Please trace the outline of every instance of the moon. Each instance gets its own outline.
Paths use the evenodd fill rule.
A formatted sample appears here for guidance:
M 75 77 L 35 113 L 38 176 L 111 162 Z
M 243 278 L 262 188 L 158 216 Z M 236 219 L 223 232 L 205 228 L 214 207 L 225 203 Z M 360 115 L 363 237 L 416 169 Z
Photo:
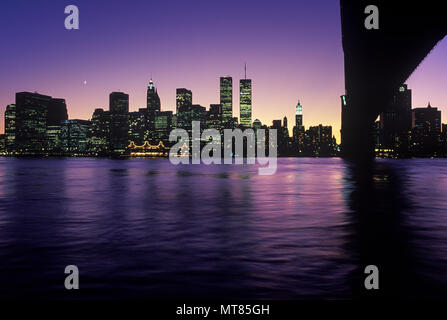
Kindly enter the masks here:
M 87 84 L 87 80 L 84 80 L 83 83 L 85 86 Z

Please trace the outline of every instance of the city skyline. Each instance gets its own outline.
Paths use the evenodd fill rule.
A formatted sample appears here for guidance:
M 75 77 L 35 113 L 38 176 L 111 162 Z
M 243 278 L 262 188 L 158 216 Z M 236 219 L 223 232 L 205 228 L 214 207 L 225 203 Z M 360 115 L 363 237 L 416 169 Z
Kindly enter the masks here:
M 151 77 L 156 79 L 163 110 L 175 111 L 175 89 L 185 87 L 195 92 L 195 103 L 205 106 L 219 103 L 217 75 L 230 75 L 235 79 L 244 79 L 244 63 L 247 62 L 247 78 L 253 79 L 253 109 L 252 118 L 268 124 L 285 116 L 290 120 L 294 118 L 294 108 L 299 98 L 306 107 L 305 126 L 331 124 L 338 142 L 340 126 L 339 97 L 344 93 L 343 54 L 341 46 L 338 2 L 320 1 L 308 4 L 281 1 L 274 6 L 261 2 L 251 2 L 235 7 L 200 2 L 188 4 L 176 3 L 136 2 L 130 8 L 124 4 L 104 4 L 78 1 L 81 23 L 80 30 L 68 31 L 63 28 L 63 6 L 18 2 L 5 3 L 3 29 L 9 32 L 2 37 L 9 46 L 1 55 L 3 75 L 0 81 L 0 111 L 3 115 L 7 104 L 13 101 L 15 92 L 24 91 L 37 92 L 66 98 L 70 119 L 88 119 L 95 108 L 107 108 L 108 94 L 113 91 L 122 91 L 130 94 L 129 109 L 133 112 L 146 105 L 146 92 L 140 83 L 147 83 Z M 444 39 L 406 83 L 414 90 L 413 107 L 425 107 L 429 101 L 447 114 L 447 94 L 442 85 L 447 83 L 445 56 L 447 45 Z M 238 82 L 233 81 L 233 115 L 239 118 L 239 105 Z M 122 24 L 116 25 L 108 21 L 122 13 Z M 19 22 L 11 18 L 20 14 L 24 18 Z M 226 28 L 227 18 L 233 21 Z M 4 132 L 2 117 L 0 132 Z M 40 17 L 36 23 L 34 16 Z M 28 46 L 35 48 L 27 51 Z

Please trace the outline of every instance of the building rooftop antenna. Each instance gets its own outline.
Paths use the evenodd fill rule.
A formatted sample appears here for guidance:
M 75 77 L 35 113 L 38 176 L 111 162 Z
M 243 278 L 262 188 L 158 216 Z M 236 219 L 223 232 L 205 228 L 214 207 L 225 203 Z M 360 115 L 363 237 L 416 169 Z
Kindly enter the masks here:
M 244 67 L 245 77 L 245 81 L 247 78 L 246 66 L 246 62 Z

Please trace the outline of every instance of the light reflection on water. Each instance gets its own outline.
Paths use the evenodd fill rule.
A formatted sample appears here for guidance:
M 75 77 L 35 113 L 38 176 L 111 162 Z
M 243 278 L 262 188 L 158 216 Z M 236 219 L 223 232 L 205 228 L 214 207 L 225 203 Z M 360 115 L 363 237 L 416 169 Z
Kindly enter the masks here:
M 370 168 L 359 168 L 340 159 L 279 159 L 277 175 L 259 177 L 257 167 L 228 165 L 214 166 L 194 165 L 172 166 L 167 159 L 151 160 L 118 160 L 81 158 L 59 159 L 24 159 L 0 158 L 0 296 L 12 298 L 148 298 L 347 298 L 371 295 L 363 289 L 364 267 L 369 264 L 377 264 L 381 272 L 379 296 L 447 296 L 447 213 L 445 196 L 447 189 L 447 160 L 379 160 Z M 75 294 L 64 289 L 64 267 L 72 263 L 79 267 L 81 290 Z

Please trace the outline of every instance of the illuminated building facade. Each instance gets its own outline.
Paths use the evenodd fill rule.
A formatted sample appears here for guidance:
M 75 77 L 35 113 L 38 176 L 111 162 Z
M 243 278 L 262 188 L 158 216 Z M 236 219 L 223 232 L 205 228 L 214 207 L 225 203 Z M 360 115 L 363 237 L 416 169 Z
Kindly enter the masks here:
M 169 143 L 169 136 L 172 129 L 172 120 L 173 112 L 171 111 L 161 111 L 156 113 L 155 120 L 155 127 L 154 125 L 156 139 L 155 140 L 157 143 L 161 141 L 162 142 L 166 145 L 170 144 Z
M 243 127 L 247 128 L 251 127 L 252 123 L 252 83 L 251 79 L 241 79 L 240 82 L 240 123 Z
M 303 108 L 300 102 L 300 100 L 299 99 L 296 107 L 295 116 L 295 126 L 298 127 L 298 128 L 303 127 Z
M 222 106 L 222 122 L 223 126 L 227 128 L 232 126 L 232 122 L 233 117 L 232 110 L 232 77 L 220 77 L 220 103 Z
M 11 104 L 6 107 L 5 114 L 5 150 L 8 152 L 14 152 L 15 150 L 15 145 L 16 123 L 16 108 L 15 104 Z
M 396 153 L 403 155 L 408 153 L 408 134 L 411 129 L 412 115 L 412 92 L 405 83 L 404 85 L 400 86 L 398 92 L 394 95 L 392 100 L 386 111 L 382 112 L 380 115 L 380 137 L 379 139 L 380 149 L 389 149 Z
M 147 137 L 145 137 L 146 131 L 146 109 L 139 109 L 139 111 L 129 113 L 129 141 L 133 141 L 137 144 L 143 144 Z
M 429 104 L 426 108 L 416 108 L 412 110 L 412 128 L 410 138 L 410 142 L 411 154 L 415 156 L 426 157 L 435 157 L 439 156 L 443 149 L 441 135 L 441 111 Z
M 144 136 L 141 140 L 154 141 L 156 140 L 155 133 L 155 117 L 157 112 L 160 112 L 161 108 L 161 104 L 159 96 L 156 88 L 152 79 L 151 79 L 147 88 L 147 105 L 146 110 L 142 111 L 144 115 L 145 119 L 145 124 L 143 124 Z
M 68 120 L 62 121 L 61 126 L 61 135 L 60 133 L 62 151 L 69 154 L 74 155 L 80 155 L 84 154 L 88 152 L 88 137 L 91 123 L 87 120 L 71 119 L 73 120 Z
M 42 95 L 37 93 L 21 92 L 16 94 L 16 124 L 15 143 L 16 151 L 25 155 L 40 154 L 45 152 L 47 148 L 46 130 L 47 124 L 47 115 L 50 102 L 52 98 L 50 96 Z
M 220 104 L 211 104 L 209 109 L 206 113 L 206 127 L 216 129 L 220 131 L 222 128 L 222 105 Z
M 192 120 L 191 116 L 192 108 L 192 93 L 190 90 L 183 88 L 178 88 L 176 91 L 176 103 L 177 123 L 177 127 L 186 130 L 191 131 Z
M 129 143 L 128 133 L 129 129 L 129 95 L 121 92 L 112 92 L 109 97 L 110 109 L 110 151 L 113 153 L 120 153 L 124 152 Z
M 147 109 L 150 111 L 160 111 L 161 109 L 161 104 L 159 96 L 152 79 L 151 79 L 147 88 Z
M 89 135 L 89 152 L 96 155 L 104 155 L 108 154 L 109 150 L 110 121 L 110 111 L 105 111 L 101 108 L 96 108 L 92 116 Z
M 428 133 L 441 133 L 441 111 L 434 107 L 429 104 L 426 108 L 416 108 L 412 110 L 412 128 L 416 128 L 420 130 L 424 131 Z

